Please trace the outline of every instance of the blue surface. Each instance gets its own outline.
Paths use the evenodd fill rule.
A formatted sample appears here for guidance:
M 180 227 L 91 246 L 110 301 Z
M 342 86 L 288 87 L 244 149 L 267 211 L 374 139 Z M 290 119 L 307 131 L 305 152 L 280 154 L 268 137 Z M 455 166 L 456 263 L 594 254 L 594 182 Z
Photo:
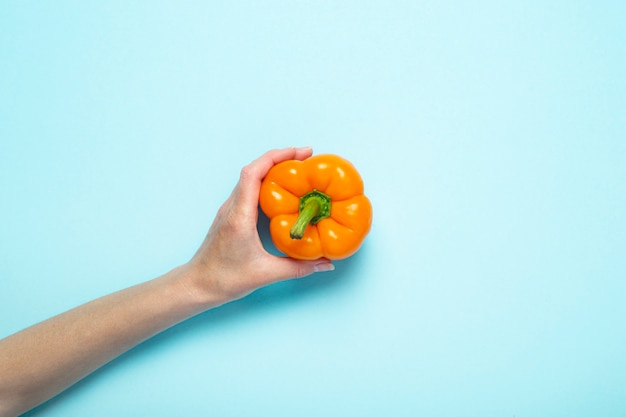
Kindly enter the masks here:
M 202 240 L 215 213 L 236 182 L 240 168 L 269 148 L 311 144 L 317 153 L 335 152 L 351 160 L 361 172 L 374 207 L 373 229 L 361 251 L 329 273 L 267 287 L 242 300 L 193 318 L 140 346 L 32 412 L 30 416 L 193 415 L 236 416 L 572 416 L 622 415 L 626 410 L 626 259 L 626 2 L 591 1 L 455 2 L 363 1 L 279 2 L 4 2 L 0 7 L 0 337 L 101 295 L 150 279 L 188 260 Z

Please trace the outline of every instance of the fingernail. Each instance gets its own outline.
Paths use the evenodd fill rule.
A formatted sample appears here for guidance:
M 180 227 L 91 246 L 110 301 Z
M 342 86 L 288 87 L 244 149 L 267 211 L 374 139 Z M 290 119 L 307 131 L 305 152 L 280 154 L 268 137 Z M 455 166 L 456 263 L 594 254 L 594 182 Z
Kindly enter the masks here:
M 334 264 L 330 262 L 320 262 L 322 263 L 315 264 L 314 267 L 314 272 L 320 272 L 333 271 L 335 268 Z
M 302 147 L 298 147 L 297 149 L 301 151 L 308 151 L 312 150 L 312 147 L 310 146 L 306 146 Z

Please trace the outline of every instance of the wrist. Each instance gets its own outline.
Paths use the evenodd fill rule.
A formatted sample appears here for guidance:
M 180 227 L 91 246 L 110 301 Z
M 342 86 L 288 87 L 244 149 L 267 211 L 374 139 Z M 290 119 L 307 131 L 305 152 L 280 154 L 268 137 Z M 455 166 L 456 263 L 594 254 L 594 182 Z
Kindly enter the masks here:
M 191 261 L 176 268 L 172 271 L 176 277 L 176 283 L 179 292 L 185 299 L 187 304 L 198 314 L 212 308 L 214 308 L 233 300 L 235 297 L 230 297 L 225 292 L 220 290 L 210 277 L 216 275 L 208 271 L 208 268 L 204 265 L 199 265 L 195 262 Z

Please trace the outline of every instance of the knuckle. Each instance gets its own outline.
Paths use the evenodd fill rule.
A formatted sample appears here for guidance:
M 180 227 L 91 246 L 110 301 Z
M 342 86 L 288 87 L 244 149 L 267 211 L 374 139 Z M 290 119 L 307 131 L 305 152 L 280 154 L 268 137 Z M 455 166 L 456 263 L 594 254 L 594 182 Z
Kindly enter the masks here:
M 240 174 L 240 178 L 242 181 L 246 181 L 250 180 L 254 178 L 256 173 L 254 167 L 250 165 L 245 165 L 241 170 Z
M 309 268 L 307 268 L 303 265 L 301 264 L 299 265 L 298 265 L 295 271 L 295 275 L 294 278 L 302 278 L 308 276 L 310 273 Z

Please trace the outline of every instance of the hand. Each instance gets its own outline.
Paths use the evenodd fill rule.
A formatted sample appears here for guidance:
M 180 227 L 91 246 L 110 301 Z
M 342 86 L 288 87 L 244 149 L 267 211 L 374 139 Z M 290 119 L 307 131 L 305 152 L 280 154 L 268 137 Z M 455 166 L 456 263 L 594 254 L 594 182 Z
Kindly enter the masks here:
M 257 231 L 259 189 L 263 179 L 272 166 L 282 161 L 291 159 L 304 160 L 312 155 L 312 148 L 287 148 L 270 151 L 242 169 L 239 181 L 230 196 L 221 207 L 202 245 L 189 264 L 195 272 L 194 287 L 209 297 L 213 303 L 221 303 L 240 298 L 263 286 L 286 279 L 304 277 L 315 272 L 328 271 L 334 269 L 333 263 L 323 258 L 312 261 L 301 261 L 285 257 L 278 257 L 270 254 L 263 247 Z
M 258 200 L 261 181 L 273 165 L 284 160 L 293 159 L 302 160 L 312 155 L 311 148 L 289 148 L 269 152 L 242 169 L 240 179 L 232 194 L 220 209 L 200 249 L 188 263 L 157 278 L 97 299 L 21 331 L 0 341 L 0 416 L 21 414 L 56 394 L 104 364 L 146 339 L 184 320 L 208 309 L 241 297 L 267 284 L 294 277 L 302 277 L 317 271 L 333 270 L 333 265 L 329 260 L 303 261 L 273 256 L 264 250 L 257 232 Z

